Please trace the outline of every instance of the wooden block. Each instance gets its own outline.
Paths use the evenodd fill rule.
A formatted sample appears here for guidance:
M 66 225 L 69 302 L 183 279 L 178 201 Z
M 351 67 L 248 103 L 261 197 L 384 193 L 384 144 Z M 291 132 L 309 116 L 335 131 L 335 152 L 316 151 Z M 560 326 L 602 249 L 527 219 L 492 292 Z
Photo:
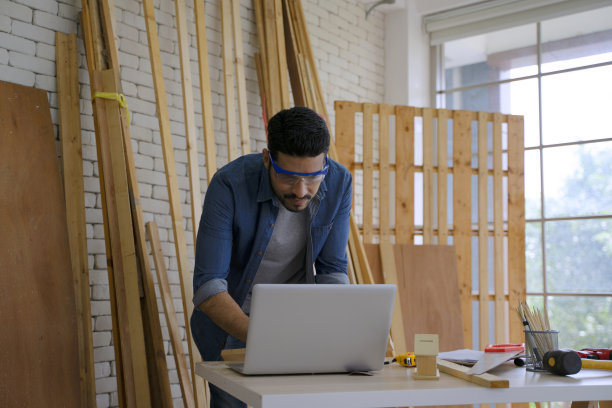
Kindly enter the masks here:
M 434 355 L 418 355 L 418 353 L 415 357 L 417 364 L 416 370 L 413 374 L 413 378 L 417 380 L 439 380 L 439 372 L 436 363 L 437 357 Z
M 463 333 L 460 310 L 460 301 L 457 291 L 458 285 L 455 252 L 454 247 L 450 246 L 427 245 L 417 246 L 406 244 L 394 244 L 396 269 L 398 273 L 397 294 L 400 298 L 403 315 L 407 351 L 414 351 L 414 335 L 418 333 L 439 333 L 439 350 L 446 351 L 463 348 Z M 371 267 L 374 283 L 384 283 L 381 270 L 379 250 L 377 244 L 365 244 L 367 257 Z
M 87 401 L 81 401 L 80 378 L 75 300 L 66 217 L 66 210 L 47 95 L 45 91 L 5 82 L 0 82 L 0 192 L 0 223 L 2 230 L 0 234 L 0 270 L 2 274 L 0 289 L 0 360 L 2 364 L 3 379 L 0 383 L 0 406 L 7 407 L 16 406 L 35 407 L 52 397 L 54 404 L 66 407 L 79 407 L 87 405 Z

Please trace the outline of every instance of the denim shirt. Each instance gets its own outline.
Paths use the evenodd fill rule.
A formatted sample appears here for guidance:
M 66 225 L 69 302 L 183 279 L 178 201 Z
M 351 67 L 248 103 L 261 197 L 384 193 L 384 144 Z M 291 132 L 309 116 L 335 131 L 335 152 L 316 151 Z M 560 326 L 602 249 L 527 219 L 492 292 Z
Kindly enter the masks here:
M 220 351 L 224 345 L 227 334 L 198 309 L 199 305 L 210 296 L 225 291 L 241 306 L 251 288 L 252 283 L 271 237 L 280 205 L 270 184 L 268 171 L 264 165 L 261 152 L 240 157 L 220 169 L 214 176 L 207 190 L 196 243 L 196 255 L 193 281 L 194 287 L 194 312 L 191 318 L 191 326 L 194 340 L 204 360 L 218 360 Z M 329 171 L 308 207 L 308 223 L 306 277 L 306 283 L 348 283 L 346 246 L 348 241 L 352 191 L 352 180 L 350 172 L 337 162 L 329 159 Z

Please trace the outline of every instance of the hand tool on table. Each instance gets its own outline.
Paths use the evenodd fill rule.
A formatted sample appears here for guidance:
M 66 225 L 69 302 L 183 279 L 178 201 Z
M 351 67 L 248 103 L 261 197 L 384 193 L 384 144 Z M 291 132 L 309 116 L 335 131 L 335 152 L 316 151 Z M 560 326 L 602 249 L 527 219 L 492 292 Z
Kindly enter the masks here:
M 483 357 L 477 361 L 478 362 L 465 373 L 473 375 L 483 374 L 491 369 L 496 367 L 508 360 L 516 357 L 525 351 L 524 344 L 492 344 L 487 346 Z
M 581 358 L 578 352 L 567 349 L 560 349 L 547 352 L 543 357 L 543 365 L 546 370 L 554 374 L 561 375 L 569 375 L 578 373 L 583 368 L 601 369 L 612 370 L 612 361 L 608 360 L 601 360 L 585 358 Z

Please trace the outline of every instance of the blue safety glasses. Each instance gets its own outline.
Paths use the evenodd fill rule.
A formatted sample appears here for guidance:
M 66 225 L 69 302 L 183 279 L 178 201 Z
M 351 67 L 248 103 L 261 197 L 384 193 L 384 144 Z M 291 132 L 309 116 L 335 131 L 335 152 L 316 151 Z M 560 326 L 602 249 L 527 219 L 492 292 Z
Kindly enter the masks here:
M 275 172 L 279 182 L 289 185 L 296 185 L 301 179 L 308 185 L 312 185 L 322 181 L 329 170 L 329 164 L 327 156 L 325 156 L 325 165 L 321 171 L 310 173 L 303 173 L 288 171 L 278 166 L 274 161 L 271 154 L 269 154 L 270 161 Z

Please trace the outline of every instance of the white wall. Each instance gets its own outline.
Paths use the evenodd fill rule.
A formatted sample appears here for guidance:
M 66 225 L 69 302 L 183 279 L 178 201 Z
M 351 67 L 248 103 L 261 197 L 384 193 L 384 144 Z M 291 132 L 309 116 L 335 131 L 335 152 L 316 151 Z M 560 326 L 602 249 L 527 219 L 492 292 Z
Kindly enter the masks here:
M 115 13 L 122 83 L 131 113 L 131 132 L 145 221 L 155 220 L 160 228 L 160 235 L 180 324 L 184 326 L 176 259 L 174 255 L 171 224 L 145 28 L 141 0 L 115 0 Z M 333 126 L 333 101 L 340 100 L 383 102 L 385 84 L 384 15 L 376 10 L 365 20 L 365 5 L 349 0 L 303 0 L 313 48 Z M 54 32 L 76 33 L 79 25 L 80 0 L 0 0 L 0 80 L 48 90 L 53 123 L 58 123 L 55 65 Z M 81 115 L 86 213 L 91 287 L 95 368 L 98 407 L 117 406 L 116 384 L 102 213 L 89 83 L 81 33 L 79 28 L 79 75 L 81 86 Z M 179 61 L 174 18 L 174 2 L 170 0 L 155 0 L 156 11 L 176 157 L 178 178 L 187 230 L 186 236 L 190 258 L 193 263 L 193 244 L 188 196 L 187 159 L 185 148 Z M 218 165 L 226 163 L 220 24 L 218 2 L 206 0 L 206 18 L 214 120 Z M 258 48 L 252 1 L 242 0 L 241 7 L 252 145 L 252 151 L 261 151 L 265 143 L 253 55 Z M 203 192 L 206 188 L 200 101 L 194 19 L 192 10 L 193 0 L 187 0 L 196 118 L 199 132 L 200 170 Z M 175 406 L 182 406 L 177 376 L 172 355 L 167 354 Z M 165 349 L 170 353 L 168 333 L 162 320 Z

